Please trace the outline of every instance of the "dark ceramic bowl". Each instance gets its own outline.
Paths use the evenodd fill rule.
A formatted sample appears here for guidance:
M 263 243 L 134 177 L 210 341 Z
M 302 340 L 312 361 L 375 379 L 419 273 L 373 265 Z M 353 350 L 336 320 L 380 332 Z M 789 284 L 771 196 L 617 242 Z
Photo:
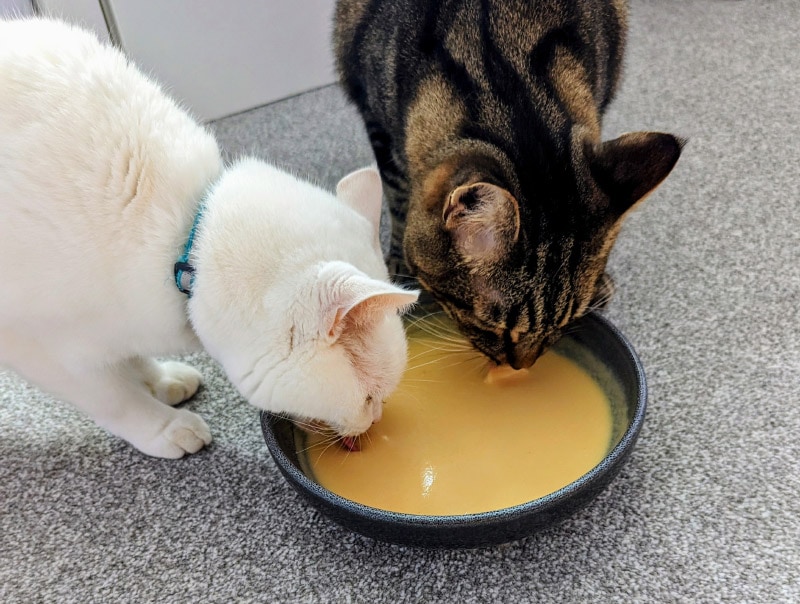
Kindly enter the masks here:
M 470 548 L 500 544 L 523 538 L 566 517 L 596 497 L 612 480 L 631 452 L 644 420 L 646 404 L 646 384 L 643 368 L 632 346 L 617 328 L 599 314 L 593 313 L 581 319 L 573 330 L 555 345 L 556 350 L 575 361 L 596 380 L 611 401 L 613 424 L 612 436 L 607 455 L 599 464 L 575 481 L 551 494 L 516 506 L 495 511 L 465 515 L 429 516 L 390 512 L 366 506 L 344 498 L 322 487 L 302 471 L 296 448 L 295 427 L 289 420 L 264 412 L 261 417 L 262 428 L 268 448 L 279 468 L 291 485 L 314 506 L 330 518 L 348 529 L 379 540 L 414 546 L 448 548 Z

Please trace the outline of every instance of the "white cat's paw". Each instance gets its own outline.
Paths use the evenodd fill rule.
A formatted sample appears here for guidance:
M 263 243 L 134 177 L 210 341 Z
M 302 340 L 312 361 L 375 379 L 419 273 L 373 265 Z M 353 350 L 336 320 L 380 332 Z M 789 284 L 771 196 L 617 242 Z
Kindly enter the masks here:
M 175 459 L 180 458 L 187 454 L 195 453 L 212 442 L 212 438 L 209 428 L 204 420 L 199 415 L 183 409 L 177 409 L 173 418 L 156 437 L 138 447 L 144 453 L 156 457 Z
M 159 362 L 161 377 L 153 383 L 148 384 L 154 397 L 168 405 L 176 405 L 192 397 L 196 392 L 202 382 L 202 376 L 200 372 L 187 364 L 175 361 Z

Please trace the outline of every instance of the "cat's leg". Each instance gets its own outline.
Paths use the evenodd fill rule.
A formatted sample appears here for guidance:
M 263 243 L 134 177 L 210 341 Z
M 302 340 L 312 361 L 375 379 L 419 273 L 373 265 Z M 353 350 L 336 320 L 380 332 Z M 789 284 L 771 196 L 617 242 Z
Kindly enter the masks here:
M 389 206 L 389 212 L 391 219 L 391 226 L 390 243 L 387 258 L 387 264 L 390 274 L 396 281 L 401 283 L 411 281 L 413 276 L 405 261 L 403 246 L 403 241 L 406 225 L 407 209 L 407 199 L 393 192 L 387 191 L 387 202 Z
M 89 416 L 99 425 L 127 441 L 147 455 L 166 458 L 179 458 L 198 451 L 211 442 L 211 434 L 206 422 L 198 415 L 185 409 L 177 409 L 170 406 L 188 397 L 194 381 L 199 379 L 192 375 L 180 380 L 163 372 L 160 379 L 152 385 L 147 380 L 153 376 L 151 361 L 137 358 L 99 369 L 93 369 L 79 376 L 64 374 L 60 390 L 66 390 L 64 397 Z M 162 401 L 154 395 L 154 391 L 168 400 Z
M 173 361 L 159 362 L 150 358 L 139 358 L 131 361 L 139 366 L 138 367 L 144 381 L 153 396 L 162 402 L 170 406 L 178 404 L 192 397 L 196 392 L 202 382 L 202 376 L 199 371 L 184 363 Z
M 403 247 L 403 238 L 405 230 L 408 205 L 407 189 L 408 184 L 405 172 L 400 166 L 400 161 L 393 146 L 392 138 L 377 120 L 366 117 L 365 122 L 368 135 L 382 179 L 391 222 L 389 248 L 386 259 L 390 275 L 397 281 L 408 281 L 411 277 L 410 271 L 404 260 Z
M 13 354 L 5 354 L 8 364 L 31 382 L 60 399 L 69 402 L 104 428 L 127 441 L 142 452 L 155 457 L 176 458 L 196 452 L 212 441 L 208 426 L 201 417 L 187 410 L 173 408 L 155 397 L 147 381 L 160 374 L 162 378 L 155 382 L 158 388 L 166 384 L 165 393 L 177 399 L 179 392 L 166 383 L 174 380 L 175 375 L 164 371 L 153 361 L 137 358 L 106 365 L 86 367 L 74 362 L 64 363 L 47 348 L 27 337 L 14 336 L 7 332 L 0 334 L 0 344 L 7 344 L 13 338 Z M 191 383 L 197 376 L 184 380 L 184 394 L 191 390 Z

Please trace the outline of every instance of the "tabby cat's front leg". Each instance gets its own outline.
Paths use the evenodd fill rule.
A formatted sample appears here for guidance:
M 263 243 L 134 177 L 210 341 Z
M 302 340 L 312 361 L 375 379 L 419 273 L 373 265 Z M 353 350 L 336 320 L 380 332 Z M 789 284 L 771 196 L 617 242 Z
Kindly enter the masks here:
M 390 244 L 387 259 L 387 265 L 393 281 L 401 283 L 411 281 L 413 276 L 404 259 L 403 240 L 406 225 L 407 209 L 407 199 L 387 190 L 386 195 L 391 221 L 391 231 Z
M 404 260 L 403 243 L 408 205 L 408 183 L 404 171 L 400 166 L 401 162 L 390 136 L 377 120 L 367 118 L 366 123 L 366 128 L 383 184 L 385 198 L 387 203 L 391 220 L 390 240 L 388 253 L 386 259 L 390 275 L 395 282 L 404 282 L 412 280 L 412 276 Z

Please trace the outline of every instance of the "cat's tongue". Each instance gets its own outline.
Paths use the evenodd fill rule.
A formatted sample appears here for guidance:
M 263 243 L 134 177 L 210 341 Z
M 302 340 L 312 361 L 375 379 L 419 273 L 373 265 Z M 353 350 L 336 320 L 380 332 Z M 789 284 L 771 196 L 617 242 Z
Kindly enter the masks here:
M 360 451 L 360 446 L 359 442 L 358 437 L 352 436 L 345 436 L 340 438 L 340 442 L 342 447 L 351 452 Z

